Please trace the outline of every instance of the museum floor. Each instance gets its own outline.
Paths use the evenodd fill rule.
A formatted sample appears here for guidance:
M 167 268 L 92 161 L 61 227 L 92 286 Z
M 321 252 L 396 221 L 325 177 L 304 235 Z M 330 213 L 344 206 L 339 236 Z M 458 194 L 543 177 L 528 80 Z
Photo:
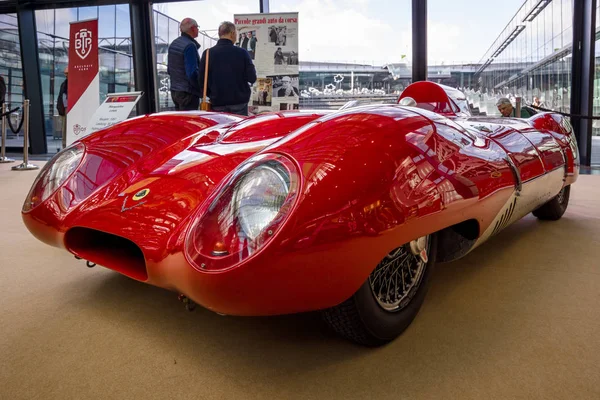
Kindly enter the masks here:
M 139 283 L 100 267 L 89 269 L 66 253 L 38 242 L 23 227 L 19 213 L 21 204 L 37 172 L 12 172 L 9 165 L 1 164 L 0 175 L 0 399 L 105 399 L 124 398 L 151 399 L 456 399 L 599 399 L 600 391 L 600 176 L 582 176 L 572 192 L 570 208 L 560 222 L 542 223 L 530 216 L 510 227 L 460 262 L 439 265 L 423 308 L 412 326 L 392 344 L 375 350 L 359 347 L 333 336 L 315 314 L 267 318 L 222 317 L 205 310 L 188 313 L 173 293 Z

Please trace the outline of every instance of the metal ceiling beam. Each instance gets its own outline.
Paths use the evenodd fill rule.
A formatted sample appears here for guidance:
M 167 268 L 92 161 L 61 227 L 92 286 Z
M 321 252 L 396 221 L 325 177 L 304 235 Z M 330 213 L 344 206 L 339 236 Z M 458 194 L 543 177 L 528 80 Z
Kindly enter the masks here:
M 530 22 L 534 20 L 544 9 L 547 5 L 551 3 L 552 0 L 539 0 L 537 4 L 533 6 L 529 13 L 525 16 L 522 21 L 525 22 Z

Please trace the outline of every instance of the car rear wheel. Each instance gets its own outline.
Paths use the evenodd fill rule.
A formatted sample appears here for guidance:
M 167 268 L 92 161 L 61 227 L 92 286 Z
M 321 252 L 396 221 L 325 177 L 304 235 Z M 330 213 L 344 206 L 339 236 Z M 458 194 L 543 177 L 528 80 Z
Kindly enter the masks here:
M 323 311 L 323 317 L 330 327 L 343 337 L 363 345 L 378 346 L 390 342 L 402 333 L 410 324 L 416 316 L 424 300 L 428 284 L 435 262 L 437 243 L 435 235 L 429 235 L 404 245 L 392 251 L 380 262 L 357 292 L 349 299 L 337 306 Z
M 556 220 L 560 219 L 565 212 L 568 206 L 570 194 L 570 185 L 562 188 L 560 192 L 554 198 L 537 209 L 533 211 L 533 215 L 542 220 Z

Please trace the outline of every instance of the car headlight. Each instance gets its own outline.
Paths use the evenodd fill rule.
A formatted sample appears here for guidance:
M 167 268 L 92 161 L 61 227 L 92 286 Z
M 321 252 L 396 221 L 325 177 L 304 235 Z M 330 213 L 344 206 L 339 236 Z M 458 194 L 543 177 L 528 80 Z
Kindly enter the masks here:
M 255 254 L 271 240 L 282 226 L 292 207 L 297 196 L 300 179 L 295 164 L 284 156 L 269 154 L 255 157 L 239 167 L 234 173 L 208 201 L 207 206 L 200 209 L 198 218 L 190 229 L 186 243 L 186 254 L 194 266 L 203 271 L 220 271 L 226 269 Z
M 241 180 L 234 192 L 234 210 L 238 217 L 241 229 L 246 236 L 254 241 L 276 217 L 282 207 L 289 192 L 289 175 L 275 164 L 263 164 L 248 172 Z
M 23 206 L 23 213 L 31 210 L 43 202 L 61 186 L 75 171 L 78 167 L 83 157 L 84 152 L 84 148 L 83 144 L 77 144 L 63 150 L 47 163 L 36 178 Z

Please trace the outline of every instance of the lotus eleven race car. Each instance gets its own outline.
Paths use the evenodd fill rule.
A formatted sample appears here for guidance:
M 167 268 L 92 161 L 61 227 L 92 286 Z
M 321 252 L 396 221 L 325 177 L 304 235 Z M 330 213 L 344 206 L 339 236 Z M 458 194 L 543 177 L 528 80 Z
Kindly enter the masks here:
M 75 142 L 47 163 L 35 181 L 23 205 L 22 218 L 32 234 L 44 243 L 62 248 L 92 265 L 98 264 L 136 280 L 177 292 L 189 304 L 197 304 L 221 314 L 240 316 L 265 316 L 321 310 L 325 321 L 343 337 L 371 347 L 392 341 L 409 326 L 422 304 L 436 262 L 447 262 L 461 258 L 528 212 L 543 220 L 559 220 L 567 208 L 571 186 L 579 174 L 578 150 L 570 122 L 558 113 L 539 113 L 528 119 L 472 117 L 462 92 L 430 82 L 418 82 L 407 87 L 396 104 L 372 104 L 335 111 L 300 111 L 278 112 L 245 118 L 217 112 L 166 112 L 132 118 Z

